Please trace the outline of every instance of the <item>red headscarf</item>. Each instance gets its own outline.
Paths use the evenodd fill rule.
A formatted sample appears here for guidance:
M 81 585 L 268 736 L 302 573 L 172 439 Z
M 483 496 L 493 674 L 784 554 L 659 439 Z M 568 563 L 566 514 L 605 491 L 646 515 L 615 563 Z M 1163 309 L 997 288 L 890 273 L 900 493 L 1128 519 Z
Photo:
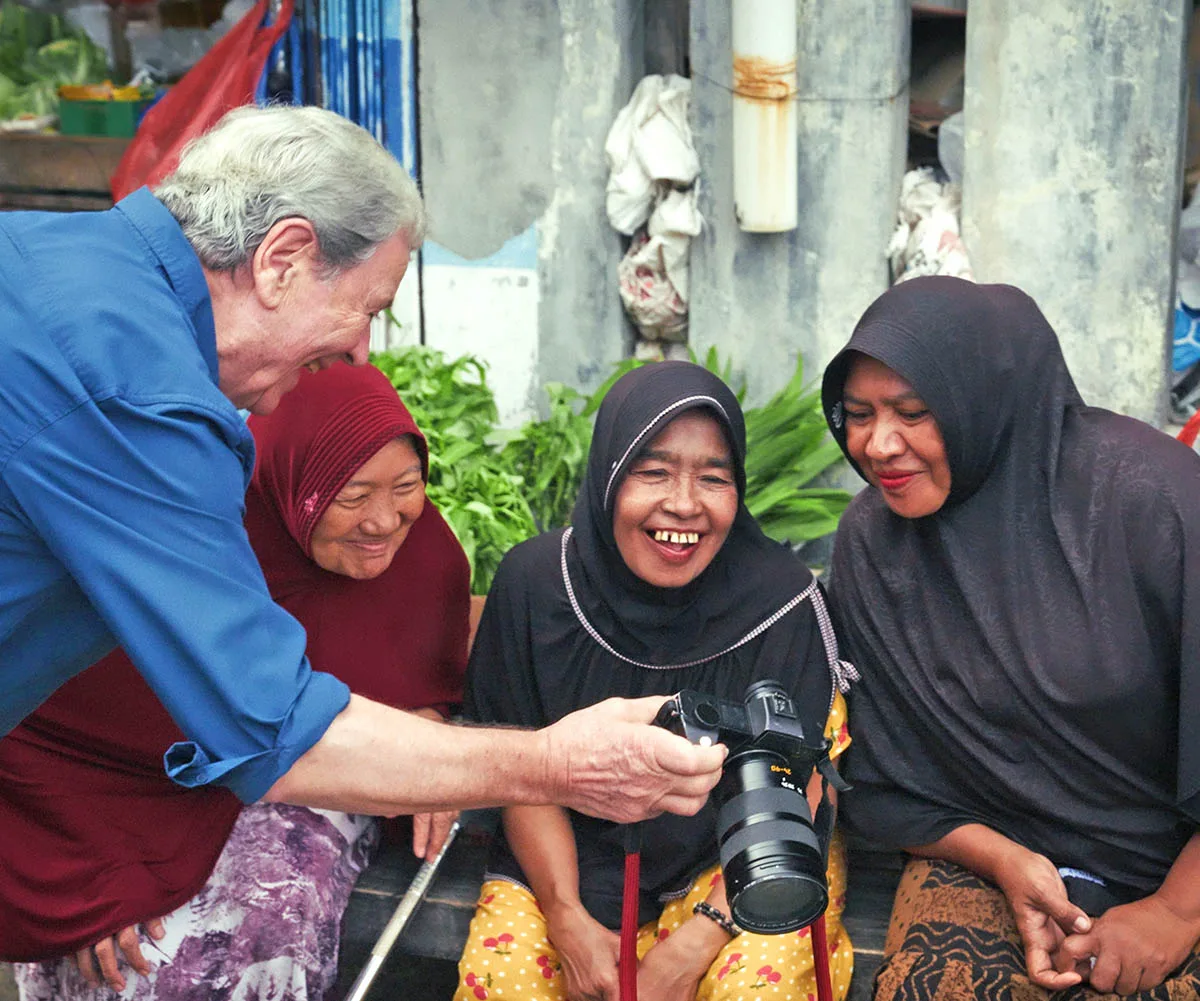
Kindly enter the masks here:
M 441 707 L 461 700 L 468 630 L 469 570 L 464 552 L 438 510 L 428 502 L 388 570 L 373 580 L 357 580 L 324 570 L 312 561 L 310 543 L 315 526 L 351 475 L 393 438 L 411 434 L 427 477 L 428 465 L 426 442 L 387 378 L 375 368 L 338 365 L 317 375 L 306 374 L 270 417 L 249 419 L 258 451 L 254 476 L 247 497 L 246 524 L 273 597 L 308 629 L 308 654 L 314 666 L 342 678 L 356 693 L 400 707 Z
M 116 651 L 60 688 L 40 709 L 0 742 L 0 960 L 30 961 L 57 958 L 128 925 L 168 913 L 198 892 L 208 878 L 241 807 L 235 796 L 221 788 L 184 789 L 164 777 L 161 754 L 181 733 L 123 653 Z M 301 621 L 308 631 L 308 654 L 315 668 L 337 675 L 359 694 L 403 708 L 438 707 L 461 701 L 468 635 L 469 569 L 463 550 L 436 508 L 428 502 L 387 571 L 371 581 L 356 580 L 324 570 L 311 561 L 309 543 L 314 528 L 349 477 L 394 437 L 411 435 L 427 473 L 425 440 L 385 376 L 373 367 L 336 366 L 320 374 L 306 374 L 271 416 L 250 419 L 259 455 L 246 503 L 246 527 L 273 597 Z

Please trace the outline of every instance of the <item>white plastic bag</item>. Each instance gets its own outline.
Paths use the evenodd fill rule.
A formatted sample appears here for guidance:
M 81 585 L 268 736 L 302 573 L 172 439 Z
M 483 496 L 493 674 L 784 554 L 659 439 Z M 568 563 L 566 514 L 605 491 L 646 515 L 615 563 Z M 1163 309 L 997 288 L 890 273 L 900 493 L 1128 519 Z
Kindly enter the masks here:
M 634 238 L 618 269 L 619 290 L 625 309 L 643 337 L 653 341 L 682 342 L 686 339 L 688 288 L 688 255 L 690 239 L 701 231 L 702 221 L 697 204 L 696 179 L 700 169 L 687 121 L 690 81 L 682 77 L 653 75 L 642 80 L 614 122 L 604 148 L 611 172 L 607 188 L 606 209 L 613 228 Z
M 699 234 L 702 222 L 695 203 L 695 192 L 672 191 L 662 201 L 651 217 L 647 229 L 638 231 L 618 268 L 619 289 L 623 305 L 644 338 L 678 343 L 686 340 L 688 290 L 688 247 L 691 237 Z
M 610 171 L 606 195 L 606 209 L 611 225 L 624 235 L 632 235 L 649 217 L 662 186 L 688 187 L 699 174 L 699 161 L 693 146 L 687 121 L 690 81 L 680 76 L 650 75 L 639 83 L 626 106 L 619 112 L 606 139 L 605 152 Z
M 923 167 L 906 173 L 902 183 L 898 224 L 888 248 L 894 283 L 925 275 L 947 275 L 974 280 L 968 256 L 960 234 L 961 192 L 956 184 L 938 182 L 933 168 Z

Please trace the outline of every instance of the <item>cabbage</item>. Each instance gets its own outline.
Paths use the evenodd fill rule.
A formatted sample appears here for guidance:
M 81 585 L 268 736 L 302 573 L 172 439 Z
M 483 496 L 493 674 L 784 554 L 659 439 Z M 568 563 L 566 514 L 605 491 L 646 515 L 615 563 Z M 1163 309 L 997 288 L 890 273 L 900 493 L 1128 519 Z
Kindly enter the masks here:
M 0 0 L 0 121 L 28 115 L 54 115 L 58 109 L 57 87 L 64 84 L 99 83 L 109 76 L 105 52 L 91 40 L 83 30 L 71 27 L 59 16 L 24 6 L 12 0 Z

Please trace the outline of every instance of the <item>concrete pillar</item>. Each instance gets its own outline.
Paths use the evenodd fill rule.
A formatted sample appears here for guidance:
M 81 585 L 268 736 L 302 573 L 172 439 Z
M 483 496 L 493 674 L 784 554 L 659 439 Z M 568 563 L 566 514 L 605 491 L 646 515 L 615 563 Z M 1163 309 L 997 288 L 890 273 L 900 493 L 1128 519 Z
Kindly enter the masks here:
M 751 404 L 764 401 L 790 377 L 798 355 L 803 355 L 807 374 L 814 379 L 847 338 L 862 311 L 889 284 L 885 249 L 895 222 L 898 195 L 906 158 L 910 19 L 909 0 L 798 0 L 798 128 L 800 221 L 797 230 L 776 234 L 756 234 L 739 231 L 734 214 L 731 144 L 732 73 L 730 7 L 728 0 L 691 0 L 691 19 L 694 138 L 701 161 L 701 208 L 707 227 L 691 248 L 690 344 L 701 357 L 714 344 L 746 379 Z
M 511 426 L 532 415 L 543 402 L 542 383 L 554 379 L 585 389 L 597 387 L 627 350 L 630 337 L 616 288 L 616 268 L 623 250 L 603 211 L 607 169 L 602 148 L 610 125 L 641 74 L 643 15 L 635 0 L 527 0 L 515 7 L 509 0 L 418 0 L 421 180 L 430 218 L 429 240 L 422 256 L 422 298 L 425 342 L 454 356 L 471 351 L 488 361 L 502 421 Z
M 1186 32 L 1191 4 L 1184 0 L 1092 0 L 1086 4 L 1037 0 L 970 0 L 967 29 L 963 232 L 978 280 L 1016 284 L 1034 296 L 1058 333 L 1079 388 L 1087 401 L 1157 423 L 1166 416 L 1167 363 L 1180 192 Z

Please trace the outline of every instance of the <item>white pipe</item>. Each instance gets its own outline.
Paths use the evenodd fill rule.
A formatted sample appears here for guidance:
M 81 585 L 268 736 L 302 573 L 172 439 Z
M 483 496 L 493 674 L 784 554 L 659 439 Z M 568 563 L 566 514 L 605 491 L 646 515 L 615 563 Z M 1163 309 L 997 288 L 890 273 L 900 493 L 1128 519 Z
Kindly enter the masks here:
M 797 228 L 798 220 L 798 191 L 796 77 L 797 37 L 796 0 L 732 0 L 733 96 L 733 159 L 735 212 L 741 229 L 753 232 L 780 232 Z

